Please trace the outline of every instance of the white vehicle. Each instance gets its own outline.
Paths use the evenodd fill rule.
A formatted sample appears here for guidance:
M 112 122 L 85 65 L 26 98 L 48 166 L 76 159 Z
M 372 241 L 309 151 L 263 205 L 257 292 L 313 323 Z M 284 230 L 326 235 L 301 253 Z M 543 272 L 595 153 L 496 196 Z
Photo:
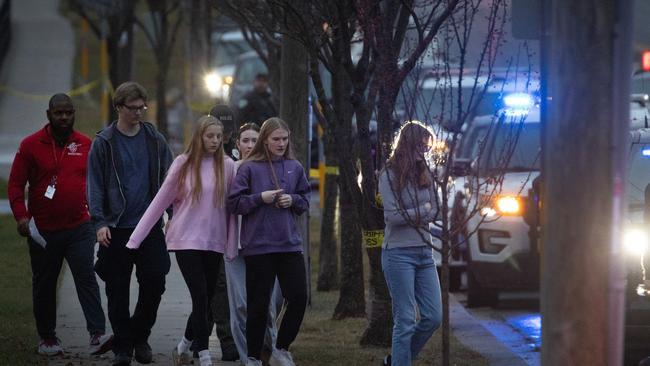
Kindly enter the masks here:
M 204 77 L 205 86 L 210 96 L 216 98 L 227 101 L 233 79 L 238 57 L 242 54 L 248 52 L 252 49 L 244 37 L 243 33 L 239 30 L 232 30 L 224 32 L 213 32 L 211 36 L 212 54 L 214 55 L 210 63 L 210 70 Z
M 462 205 L 463 210 L 478 208 L 479 212 L 468 218 L 465 230 L 471 236 L 460 238 L 466 241 L 466 249 L 468 288 L 467 302 L 470 307 L 496 304 L 499 292 L 511 290 L 534 290 L 539 288 L 539 249 L 537 213 L 539 205 L 537 192 L 533 187 L 539 174 L 541 153 L 540 144 L 540 132 L 541 128 L 538 107 L 533 106 L 527 111 L 526 118 L 507 118 L 505 112 L 496 123 L 493 116 L 476 117 L 464 135 L 459 154 L 461 158 L 472 161 L 469 175 L 456 179 L 456 189 L 460 198 L 455 200 L 454 205 Z M 632 254 L 628 263 L 628 308 L 637 304 L 631 296 L 644 279 L 636 278 L 642 274 L 639 257 L 647 252 L 648 238 L 648 229 L 643 227 L 650 218 L 650 129 L 646 95 L 633 95 L 630 112 L 631 126 L 631 144 L 628 163 L 629 178 L 627 187 L 629 208 L 627 217 L 628 223 L 624 231 L 626 252 Z M 642 300 L 645 314 L 650 310 L 650 287 Z M 480 187 L 484 181 L 500 177 L 502 181 Z M 627 322 L 638 322 L 638 318 L 629 315 Z M 505 165 L 505 152 L 513 152 Z M 649 322 L 643 331 L 650 335 Z
M 540 122 L 539 107 L 533 102 L 534 98 L 528 94 L 516 93 L 503 97 L 507 107 L 497 114 L 475 117 L 464 132 L 456 160 L 469 162 L 468 175 L 456 179 L 456 193 L 452 212 L 461 212 L 460 216 L 452 217 L 452 225 L 459 227 L 459 222 L 464 222 L 463 233 L 456 242 L 466 242 L 464 256 L 467 262 L 468 307 L 493 305 L 498 299 L 498 291 L 538 289 L 539 283 L 539 254 L 536 237 L 537 229 L 531 229 L 524 219 L 524 209 L 528 204 L 528 194 L 535 179 L 539 175 L 541 154 L 540 143 Z

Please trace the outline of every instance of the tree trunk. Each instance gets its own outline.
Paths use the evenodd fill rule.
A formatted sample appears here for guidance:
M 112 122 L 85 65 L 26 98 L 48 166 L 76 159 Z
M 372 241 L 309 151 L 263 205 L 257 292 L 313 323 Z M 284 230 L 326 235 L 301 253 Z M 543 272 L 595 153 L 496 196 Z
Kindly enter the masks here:
M 305 169 L 308 167 L 308 145 L 307 140 L 308 126 L 308 97 L 307 53 L 303 45 L 290 37 L 284 37 L 282 44 L 282 54 L 290 57 L 282 57 L 280 68 L 281 90 L 280 117 L 288 124 L 291 131 L 291 136 L 290 140 L 297 158 Z M 311 301 L 311 267 L 309 221 L 309 212 L 298 217 L 297 221 L 302 235 L 309 301 Z
M 281 84 L 280 112 L 280 116 L 289 126 L 291 130 L 291 143 L 297 158 L 304 167 L 308 167 L 308 97 L 307 53 L 303 45 L 290 37 L 284 37 L 282 44 L 282 55 L 286 55 L 289 57 L 282 57 L 280 75 Z
M 201 101 L 206 98 L 205 89 L 203 83 L 203 74 L 208 67 L 208 60 L 210 48 L 209 33 L 205 30 L 209 28 L 209 14 L 205 11 L 210 9 L 206 0 L 191 0 L 183 2 L 187 5 L 184 11 L 186 32 L 185 45 L 188 55 L 186 59 L 188 72 L 187 75 L 185 89 L 186 103 L 189 107 L 190 103 Z M 189 114 L 188 119 L 192 121 L 195 119 L 191 108 L 187 108 Z
M 356 166 L 357 154 L 354 148 L 338 149 L 339 174 L 339 204 L 341 256 L 341 284 L 338 303 L 333 314 L 333 319 L 343 319 L 349 317 L 360 317 L 365 315 L 365 300 L 361 230 L 359 212 L 357 205 L 358 187 L 352 186 L 356 184 Z M 340 146 L 354 147 L 355 143 L 352 139 L 352 118 L 353 112 L 349 97 L 351 88 L 351 82 L 347 77 L 342 66 L 338 63 L 333 66 L 332 79 L 332 104 L 338 115 L 336 120 L 328 130 L 332 142 L 336 141 Z
M 112 15 L 108 18 L 109 32 L 106 38 L 107 46 L 107 50 L 109 57 L 109 78 L 113 88 L 117 88 L 120 84 L 133 79 L 132 73 L 133 67 L 133 38 L 134 10 L 135 2 L 129 1 L 123 3 L 125 8 L 116 14 Z M 117 119 L 117 113 L 115 108 L 109 107 L 109 119 L 108 123 Z
M 542 321 L 542 365 L 620 365 L 622 360 L 624 312 L 623 295 L 625 280 L 621 265 L 620 235 L 626 179 L 625 167 L 629 121 L 629 104 L 631 65 L 631 1 L 552 1 L 551 11 L 550 48 L 548 55 L 548 95 L 544 95 L 548 108 L 548 119 L 544 120 L 542 199 L 545 199 L 542 214 L 542 286 L 541 299 Z
M 340 253 L 341 259 L 341 283 L 339 300 L 333 315 L 333 319 L 339 320 L 351 317 L 361 317 L 365 316 L 365 301 L 363 271 L 363 257 L 361 245 L 362 240 L 357 211 L 351 194 L 349 190 L 345 185 L 345 180 L 339 179 L 340 192 L 339 197 L 340 235 L 341 249 Z
M 339 284 L 337 247 L 335 222 L 339 180 L 337 175 L 326 173 L 325 176 L 324 199 L 322 212 L 319 258 L 319 269 L 317 287 L 317 291 L 329 291 L 338 288 Z M 338 167 L 336 153 L 334 144 L 332 140 L 324 135 L 322 140 L 325 144 L 325 161 L 328 167 Z
M 166 70 L 164 70 L 159 64 L 159 69 L 157 73 L 156 80 L 156 122 L 158 131 L 164 135 L 167 139 L 169 138 L 168 133 L 167 107 L 166 102 L 167 74 Z
M 366 249 L 369 260 L 370 272 L 370 296 L 371 302 L 368 328 L 364 332 L 361 342 L 362 345 L 375 346 L 387 346 L 391 345 L 392 323 L 392 307 L 390 294 L 383 275 L 381 264 L 381 247 L 372 247 Z M 392 94 L 383 91 L 379 93 L 378 132 L 378 143 L 377 152 L 381 165 L 375 168 L 381 169 L 388 156 L 392 140 L 392 118 L 391 114 L 396 92 Z M 382 211 L 373 208 L 366 202 L 367 207 L 364 219 L 366 230 L 383 230 L 384 224 Z

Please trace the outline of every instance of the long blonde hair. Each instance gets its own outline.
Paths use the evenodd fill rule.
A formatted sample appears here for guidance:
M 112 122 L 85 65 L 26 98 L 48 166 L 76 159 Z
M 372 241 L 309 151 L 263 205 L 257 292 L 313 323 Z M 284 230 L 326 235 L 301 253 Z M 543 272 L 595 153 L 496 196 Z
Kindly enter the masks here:
M 281 119 L 277 117 L 271 117 L 264 122 L 259 132 L 258 140 L 248 156 L 245 160 L 248 161 L 258 161 L 271 160 L 270 153 L 267 148 L 265 142 L 274 131 L 278 129 L 284 129 L 290 134 L 290 130 L 287 124 Z M 283 156 L 286 159 L 295 159 L 290 138 L 289 140 Z
M 223 134 L 223 124 L 216 118 L 212 116 L 206 115 L 198 119 L 190 144 L 183 153 L 187 155 L 187 159 L 180 169 L 178 181 L 179 189 L 184 190 L 185 186 L 185 180 L 191 170 L 193 186 L 191 190 L 192 204 L 199 201 L 202 190 L 201 175 L 200 171 L 201 167 L 201 162 L 205 155 L 204 145 L 202 137 L 208 127 L 213 126 L 220 127 Z M 215 207 L 224 207 L 225 188 L 224 167 L 225 154 L 223 148 L 223 138 L 221 144 L 213 155 L 213 162 L 215 177 L 215 184 L 214 203 Z
M 259 133 L 258 139 L 255 145 L 249 155 L 244 161 L 267 161 L 269 166 L 270 173 L 276 189 L 281 189 L 277 176 L 273 168 L 271 155 L 265 143 L 266 141 L 273 132 L 279 129 L 283 129 L 288 132 L 290 138 L 290 130 L 287 124 L 281 119 L 277 117 L 271 117 L 263 123 Z M 294 159 L 294 155 L 292 150 L 292 146 L 289 138 L 283 157 L 286 159 Z

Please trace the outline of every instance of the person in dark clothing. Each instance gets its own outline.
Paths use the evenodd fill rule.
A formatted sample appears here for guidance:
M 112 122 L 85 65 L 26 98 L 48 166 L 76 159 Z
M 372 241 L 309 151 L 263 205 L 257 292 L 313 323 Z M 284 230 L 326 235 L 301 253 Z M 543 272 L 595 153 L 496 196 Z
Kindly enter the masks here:
M 172 154 L 165 139 L 151 123 L 140 121 L 146 108 L 147 95 L 143 87 L 133 81 L 121 84 L 115 91 L 113 101 L 119 118 L 98 133 L 91 147 L 88 170 L 88 202 L 90 213 L 96 229 L 96 238 L 100 245 L 94 270 L 106 284 L 106 293 L 108 300 L 108 314 L 115 336 L 113 347 L 115 355 L 113 365 L 130 365 L 134 352 L 136 361 L 147 364 L 152 362 L 152 352 L 147 339 L 156 320 L 158 308 L 165 289 L 165 277 L 170 269 L 170 258 L 166 247 L 161 218 L 144 239 L 139 249 L 131 250 L 126 247 L 128 240 L 137 224 L 161 186 L 172 161 Z M 133 315 L 129 314 L 129 293 L 131 276 L 134 265 L 139 285 L 138 299 Z
M 211 108 L 208 114 L 215 117 L 220 120 L 223 126 L 223 144 L 225 153 L 235 161 L 239 160 L 239 153 L 236 147 L 234 135 L 234 131 L 238 129 L 232 109 L 227 104 L 218 104 Z
M 238 117 L 240 124 L 247 123 L 255 123 L 260 125 L 269 118 L 278 116 L 277 111 L 272 101 L 271 94 L 269 91 L 269 86 L 267 74 L 257 74 L 253 82 L 253 89 L 247 93 L 243 95 L 238 104 L 239 113 Z
M 63 349 L 56 335 L 56 299 L 57 283 L 64 258 L 69 266 L 86 321 L 86 327 L 90 334 L 90 354 L 103 354 L 111 349 L 112 335 L 105 335 L 105 316 L 101 305 L 99 288 L 93 270 L 93 260 L 95 244 L 95 237 L 86 203 L 86 183 L 87 159 L 91 141 L 88 137 L 74 130 L 75 111 L 70 97 L 65 94 L 56 94 L 50 98 L 47 112 L 48 124 L 22 141 L 13 162 L 8 183 L 8 195 L 19 235 L 27 238 L 32 270 L 33 309 L 39 338 L 38 353 L 47 356 L 63 354 Z M 28 207 L 25 206 L 25 189 L 28 185 Z

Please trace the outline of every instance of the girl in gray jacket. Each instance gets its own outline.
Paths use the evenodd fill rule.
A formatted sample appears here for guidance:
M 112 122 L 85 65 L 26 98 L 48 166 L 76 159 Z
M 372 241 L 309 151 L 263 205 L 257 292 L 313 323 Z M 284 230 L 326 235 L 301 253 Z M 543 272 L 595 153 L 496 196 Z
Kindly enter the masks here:
M 392 299 L 392 304 L 394 324 L 392 336 L 392 355 L 387 356 L 384 361 L 385 365 L 409 366 L 441 323 L 441 304 L 440 287 L 427 228 L 429 223 L 433 221 L 438 212 L 436 193 L 432 176 L 425 161 L 434 137 L 430 130 L 424 125 L 418 122 L 408 122 L 401 129 L 395 140 L 393 151 L 379 177 L 379 189 L 384 206 L 385 234 L 382 249 L 382 268 Z M 420 319 L 416 318 L 416 305 L 419 311 Z

